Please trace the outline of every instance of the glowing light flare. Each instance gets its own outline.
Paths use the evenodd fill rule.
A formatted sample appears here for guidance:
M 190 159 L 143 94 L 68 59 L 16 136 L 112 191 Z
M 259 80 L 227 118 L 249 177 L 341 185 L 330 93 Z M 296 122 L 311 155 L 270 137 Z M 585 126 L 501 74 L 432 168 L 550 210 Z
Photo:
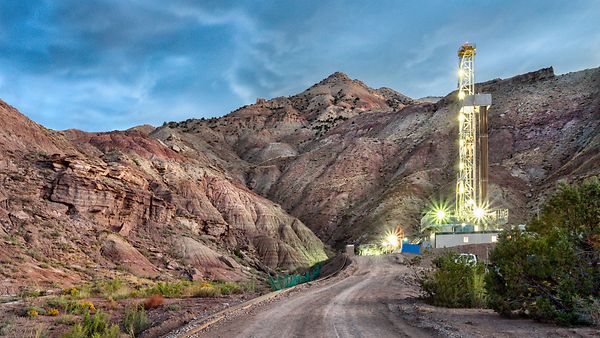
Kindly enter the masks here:
M 439 221 L 443 220 L 446 216 L 446 212 L 443 210 L 438 210 L 436 213 L 436 217 L 438 221 Z
M 463 100 L 465 98 L 466 94 L 465 95 L 464 90 L 463 92 L 462 90 L 458 92 L 458 96 L 459 100 Z
M 394 247 L 398 247 L 400 242 L 398 238 L 395 234 L 391 234 L 387 236 L 387 241 L 390 245 L 390 246 Z
M 389 231 L 385 233 L 384 237 L 381 242 L 381 245 L 386 248 L 395 249 L 399 247 L 400 246 L 401 236 L 402 238 L 401 232 L 395 231 Z
M 480 223 L 485 221 L 491 214 L 488 207 L 484 205 L 480 206 L 476 206 L 474 207 L 472 212 L 474 220 Z
M 428 219 L 431 225 L 433 223 L 438 224 L 447 224 L 451 216 L 451 213 L 449 205 L 446 201 L 432 201 L 428 209 L 429 210 L 426 214 L 427 219 Z

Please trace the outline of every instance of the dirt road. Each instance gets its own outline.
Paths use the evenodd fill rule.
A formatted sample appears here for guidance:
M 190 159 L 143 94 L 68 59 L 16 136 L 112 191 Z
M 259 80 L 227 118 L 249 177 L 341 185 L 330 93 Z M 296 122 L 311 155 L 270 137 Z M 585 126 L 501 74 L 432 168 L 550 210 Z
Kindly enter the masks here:
M 425 337 L 435 335 L 432 331 L 411 326 L 394 311 L 400 300 L 416 296 L 414 287 L 410 287 L 403 282 L 403 274 L 410 273 L 408 266 L 395 263 L 395 258 L 390 256 L 356 257 L 354 271 L 349 277 L 293 295 L 284 301 L 277 302 L 246 316 L 225 322 L 200 335 L 207 337 L 403 337 Z
M 545 337 L 600 337 L 600 330 L 588 327 L 561 327 L 539 323 L 526 319 L 506 319 L 488 309 L 452 309 L 433 307 L 417 299 L 418 290 L 410 267 L 402 263 L 404 256 L 387 256 L 355 257 L 353 265 L 342 272 L 341 276 L 306 287 L 302 286 L 297 290 L 278 298 L 274 301 L 255 307 L 248 313 L 241 313 L 211 326 L 199 333 L 197 337 L 247 338 L 280 337 L 332 337 L 336 338 L 349 337 L 526 337 L 530 338 Z

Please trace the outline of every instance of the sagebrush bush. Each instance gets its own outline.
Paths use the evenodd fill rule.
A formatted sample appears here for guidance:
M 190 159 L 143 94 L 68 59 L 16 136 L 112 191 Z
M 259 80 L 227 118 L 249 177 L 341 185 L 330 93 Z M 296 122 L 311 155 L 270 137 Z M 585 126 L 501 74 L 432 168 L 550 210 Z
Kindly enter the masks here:
M 93 317 L 89 312 L 85 313 L 83 323 L 74 325 L 62 338 L 118 338 L 121 333 L 119 326 L 115 324 L 110 323 L 106 314 L 99 310 Z
M 145 295 L 152 295 L 159 294 L 163 296 L 168 298 L 172 298 L 181 297 L 183 293 L 185 287 L 185 283 L 181 281 L 175 282 L 158 282 L 153 286 L 145 290 Z
M 212 297 L 220 295 L 220 289 L 216 288 L 213 286 L 207 283 L 203 283 L 193 289 L 192 294 L 195 297 Z
M 34 318 L 38 316 L 39 315 L 45 315 L 47 311 L 43 308 L 35 306 L 30 305 L 23 308 L 22 308 L 20 312 L 21 316 L 25 317 Z
M 223 282 L 225 283 L 221 283 L 217 284 L 218 289 L 219 287 L 220 294 L 226 295 L 243 293 L 245 291 L 238 284 L 231 282 Z
M 150 327 L 150 323 L 147 318 L 146 313 L 143 306 L 132 306 L 127 308 L 123 316 L 122 324 L 128 334 L 135 336 L 139 335 L 143 331 Z
M 484 283 L 485 269 L 482 263 L 471 264 L 459 257 L 458 253 L 450 252 L 438 257 L 433 261 L 434 267 L 433 271 L 421 277 L 420 284 L 426 300 L 433 305 L 454 308 L 478 308 L 485 307 L 485 292 Z
M 122 299 L 129 297 L 131 293 L 131 289 L 122 279 L 118 278 L 108 279 L 96 281 L 93 288 L 94 293 L 101 296 L 107 300 Z

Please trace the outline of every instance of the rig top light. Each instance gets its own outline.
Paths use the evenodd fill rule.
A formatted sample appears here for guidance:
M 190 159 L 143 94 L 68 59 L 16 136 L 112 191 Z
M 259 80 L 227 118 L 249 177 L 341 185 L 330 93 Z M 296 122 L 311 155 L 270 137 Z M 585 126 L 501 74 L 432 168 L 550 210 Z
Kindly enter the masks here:
M 476 47 L 474 44 L 471 44 L 467 42 L 466 42 L 459 48 L 458 52 L 458 56 L 461 58 L 465 57 L 465 56 L 469 57 L 470 56 L 471 57 L 475 55 Z

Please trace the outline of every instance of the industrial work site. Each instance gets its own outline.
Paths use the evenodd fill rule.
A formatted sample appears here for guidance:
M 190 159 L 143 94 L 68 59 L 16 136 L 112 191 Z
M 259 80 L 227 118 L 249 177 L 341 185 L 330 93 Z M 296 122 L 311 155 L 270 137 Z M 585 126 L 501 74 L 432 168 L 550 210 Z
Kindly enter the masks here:
M 372 2 L 356 1 L 116 1 L 35 0 L 0 2 L 0 338 L 210 338 L 561 337 L 600 337 L 600 1 L 590 0 Z

